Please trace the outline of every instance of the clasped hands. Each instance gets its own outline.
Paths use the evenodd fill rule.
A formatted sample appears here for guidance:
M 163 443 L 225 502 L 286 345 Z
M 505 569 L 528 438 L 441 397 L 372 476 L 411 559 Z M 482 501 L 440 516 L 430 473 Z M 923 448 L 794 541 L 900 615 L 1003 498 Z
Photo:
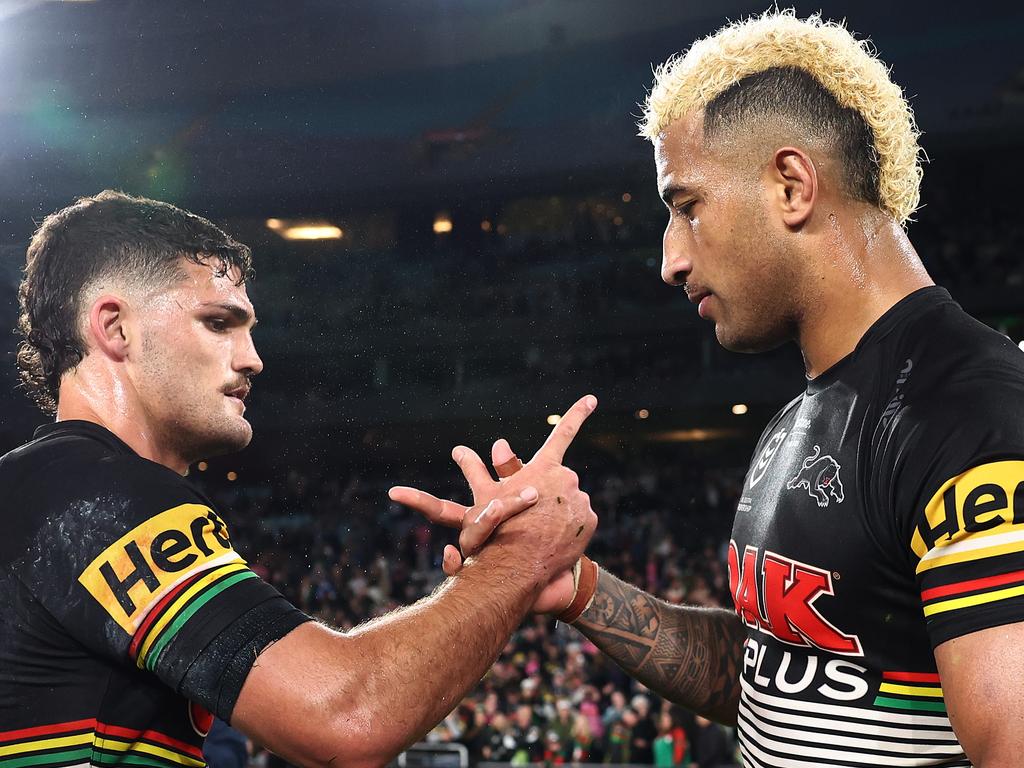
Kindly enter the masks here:
M 397 485 L 388 491 L 391 499 L 417 510 L 432 522 L 460 530 L 458 549 L 450 544 L 445 547 L 442 567 L 447 576 L 455 576 L 463 566 L 464 560 L 475 554 L 493 537 L 492 545 L 507 547 L 523 562 L 536 568 L 544 586 L 530 610 L 540 613 L 560 613 L 570 604 L 576 591 L 571 569 L 583 553 L 597 525 L 597 517 L 591 508 L 589 495 L 580 490 L 576 473 L 562 465 L 565 452 L 597 404 L 595 396 L 587 395 L 576 402 L 554 427 L 543 445 L 528 463 L 522 465 L 505 439 L 495 441 L 490 455 L 499 480 L 494 480 L 479 455 L 467 446 L 457 446 L 451 454 L 470 486 L 473 497 L 472 507 L 436 497 L 422 490 Z

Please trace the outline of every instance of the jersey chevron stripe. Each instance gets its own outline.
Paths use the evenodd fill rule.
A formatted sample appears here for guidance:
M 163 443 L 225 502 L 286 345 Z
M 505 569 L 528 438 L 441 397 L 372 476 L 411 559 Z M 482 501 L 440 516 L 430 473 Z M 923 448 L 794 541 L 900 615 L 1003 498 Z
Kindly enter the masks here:
M 924 611 L 925 616 L 931 616 L 936 614 L 971 606 L 985 604 L 1024 595 L 1024 585 L 1019 585 L 1011 588 L 996 590 L 962 598 L 956 598 L 925 606 Z
M 193 756 L 198 759 L 202 757 L 202 750 L 198 747 L 175 738 L 150 729 L 144 730 L 134 729 L 99 723 L 96 729 L 99 735 L 106 738 L 115 737 L 131 740 L 144 740 L 169 747 L 184 754 Z
M 1012 531 L 988 536 L 977 536 L 944 546 L 939 545 L 927 552 L 921 559 L 916 570 L 919 575 L 924 571 L 950 564 L 958 563 L 1006 554 L 1024 551 L 1024 531 Z
M 165 748 L 139 741 L 129 742 L 108 738 L 97 737 L 95 744 L 97 749 L 116 754 L 121 754 L 132 752 L 152 755 L 163 758 L 177 764 L 199 767 L 205 765 L 202 760 L 187 756 Z
M 188 580 L 183 581 L 177 585 L 154 606 L 135 633 L 129 647 L 129 656 L 137 659 L 138 648 L 148 635 L 152 626 L 169 604 L 178 597 L 181 593 L 202 576 L 202 572 L 193 574 Z
M 0 757 L 5 757 L 11 755 L 22 754 L 26 751 L 35 751 L 65 747 L 76 746 L 93 743 L 94 735 L 91 731 L 70 736 L 56 737 L 35 742 L 10 744 L 5 746 L 0 746 Z
M 1015 583 L 1024 582 L 1024 570 L 1019 570 L 1014 572 L 956 582 L 923 590 L 921 596 L 923 602 L 928 602 L 940 598 Z
M 879 687 L 880 692 L 908 695 L 913 696 L 942 697 L 943 693 L 940 687 L 909 686 L 905 685 L 899 685 L 882 682 Z
M 181 628 L 200 608 L 223 591 L 244 580 L 258 578 L 258 576 L 243 566 L 244 570 L 228 575 L 212 584 L 181 610 L 167 629 L 152 646 L 152 653 L 146 656 L 147 667 L 153 667 L 160 654 Z
M 883 680 L 916 683 L 933 683 L 937 684 L 941 681 L 938 673 L 906 672 L 902 671 L 883 671 Z
M 892 724 L 896 723 L 914 726 L 928 726 L 953 730 L 947 717 L 939 715 L 900 714 L 816 702 L 813 706 L 817 715 L 831 715 L 838 719 L 847 718 L 859 720 L 867 720 Z M 769 706 L 806 713 L 808 706 L 805 702 L 789 700 L 757 691 L 747 680 L 741 678 L 742 694 L 754 700 Z
M 0 743 L 21 740 L 26 740 L 34 736 L 42 736 L 55 733 L 66 735 L 74 731 L 90 731 L 96 727 L 97 722 L 95 718 L 86 719 L 42 726 L 37 726 L 10 731 L 0 732 Z
M 740 712 L 745 719 L 752 723 L 759 733 L 786 740 L 778 743 L 787 744 L 789 749 L 796 750 L 799 742 L 805 742 L 811 745 L 826 745 L 860 750 L 878 759 L 884 756 L 898 758 L 903 755 L 940 755 L 946 757 L 958 756 L 961 751 L 957 743 L 898 742 L 886 741 L 845 736 L 834 733 L 824 733 L 808 731 L 802 731 L 771 724 L 758 717 L 741 703 Z
M 945 713 L 946 709 L 944 701 L 921 701 L 913 699 L 902 699 L 879 696 L 874 700 L 874 706 L 896 708 L 908 710 L 918 710 L 940 712 Z
M 152 597 L 150 603 L 134 621 L 134 633 L 138 633 L 142 626 L 170 593 L 174 592 L 184 583 L 211 569 L 228 563 L 245 562 L 237 552 L 231 550 L 207 562 L 192 568 L 181 575 Z
M 138 667 L 143 668 L 150 649 L 166 628 L 182 611 L 186 609 L 191 601 L 213 583 L 226 574 L 233 573 L 248 569 L 244 563 L 236 562 L 210 570 L 201 578 L 194 583 L 166 607 L 161 615 L 152 626 L 146 639 L 142 644 L 136 660 Z
M 831 749 L 819 746 L 806 746 L 774 739 L 760 732 L 756 724 L 750 721 L 741 709 L 738 719 L 749 745 L 772 750 L 784 755 L 828 760 L 830 765 L 834 763 L 851 763 L 855 765 L 876 766 L 892 766 L 906 768 L 911 768 L 957 757 L 960 753 L 959 749 L 953 751 L 946 746 L 939 755 L 933 750 L 924 750 L 915 757 L 900 757 L 883 754 L 877 751 L 860 753 Z M 798 765 L 798 763 L 787 761 L 787 765 Z M 935 759 L 926 760 L 930 757 Z
M 28 728 L 0 733 L 0 768 L 46 768 L 75 765 L 125 765 L 173 768 L 202 768 L 205 764 L 200 748 L 156 731 L 134 729 L 102 723 L 90 719 Z
M 897 728 L 886 726 L 846 721 L 829 720 L 811 716 L 776 712 L 757 705 L 751 701 L 741 702 L 764 720 L 775 720 L 785 725 L 804 726 L 822 731 L 833 730 L 843 733 L 853 733 L 882 738 L 912 740 L 916 739 L 923 740 L 957 742 L 956 736 L 949 729 L 937 730 Z
M 11 758 L 0 760 L 0 768 L 27 768 L 48 766 L 63 765 L 73 762 L 84 761 L 84 765 L 90 765 L 89 760 L 94 749 L 90 746 L 67 751 L 22 757 Z

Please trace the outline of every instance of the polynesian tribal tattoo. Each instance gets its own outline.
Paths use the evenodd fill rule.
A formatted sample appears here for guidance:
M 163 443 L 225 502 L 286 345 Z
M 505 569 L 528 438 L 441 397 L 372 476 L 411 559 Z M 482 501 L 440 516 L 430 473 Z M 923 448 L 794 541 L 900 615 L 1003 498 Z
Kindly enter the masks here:
M 629 674 L 664 697 L 693 711 L 724 723 L 735 724 L 739 697 L 742 650 L 746 633 L 738 617 L 731 611 L 669 604 L 601 570 L 593 603 L 573 625 Z

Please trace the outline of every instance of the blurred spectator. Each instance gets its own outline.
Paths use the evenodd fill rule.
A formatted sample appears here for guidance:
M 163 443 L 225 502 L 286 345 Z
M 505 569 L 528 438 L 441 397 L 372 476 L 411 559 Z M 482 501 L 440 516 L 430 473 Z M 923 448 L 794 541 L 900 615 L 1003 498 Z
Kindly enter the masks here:
M 723 727 L 701 716 L 696 717 L 697 732 L 693 743 L 691 768 L 730 768 L 735 765 L 733 758 L 733 750 Z
M 684 729 L 674 721 L 670 712 L 666 710 L 660 714 L 659 721 L 658 735 L 654 744 L 654 764 L 660 768 L 674 768 L 678 766 L 685 768 L 690 765 L 689 745 Z

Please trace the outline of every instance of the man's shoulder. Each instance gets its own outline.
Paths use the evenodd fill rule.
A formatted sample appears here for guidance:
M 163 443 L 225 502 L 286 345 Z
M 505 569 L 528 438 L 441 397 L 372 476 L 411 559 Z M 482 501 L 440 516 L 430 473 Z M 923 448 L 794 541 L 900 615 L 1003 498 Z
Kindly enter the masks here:
M 0 458 L 0 495 L 8 506 L 16 505 L 19 512 L 8 516 L 14 540 L 30 536 L 42 526 L 48 527 L 58 520 L 75 529 L 85 526 L 94 530 L 105 527 L 103 521 L 109 521 L 114 529 L 133 524 L 180 504 L 205 504 L 204 499 L 184 478 L 167 468 L 138 456 L 114 436 L 93 425 L 57 426 L 40 431 L 35 439 Z
M 59 422 L 36 431 L 34 439 L 0 457 L 0 493 L 10 492 L 17 485 L 21 493 L 31 493 L 33 486 L 41 490 L 74 492 L 77 484 L 93 486 L 99 483 L 112 483 L 118 487 L 130 486 L 133 482 L 188 485 L 182 477 L 168 468 L 139 456 L 112 433 L 98 425 L 85 422 Z

